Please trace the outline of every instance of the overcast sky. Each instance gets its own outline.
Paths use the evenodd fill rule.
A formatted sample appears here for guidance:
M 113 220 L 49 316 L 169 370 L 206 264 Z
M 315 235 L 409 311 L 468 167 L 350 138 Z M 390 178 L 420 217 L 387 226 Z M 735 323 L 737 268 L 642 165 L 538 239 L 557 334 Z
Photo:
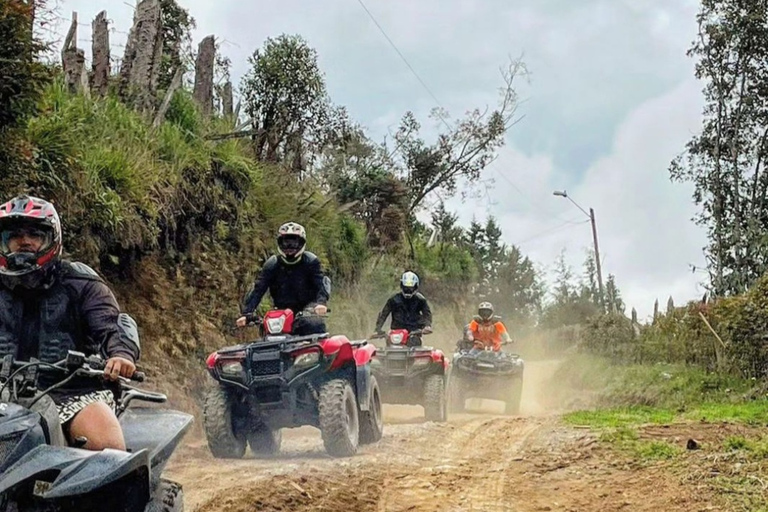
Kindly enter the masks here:
M 565 199 L 552 196 L 552 189 L 565 189 L 584 209 L 595 208 L 604 276 L 613 272 L 629 307 L 635 306 L 642 317 L 650 314 L 655 297 L 663 304 L 670 295 L 679 303 L 702 295 L 703 290 L 697 283 L 705 276 L 691 273 L 688 264 L 703 265 L 704 232 L 690 220 L 695 213 L 690 186 L 670 183 L 666 167 L 700 126 L 701 86 L 693 77 L 693 62 L 684 55 L 695 35 L 696 0 L 363 0 L 365 5 L 442 106 L 456 117 L 471 109 L 494 104 L 500 82 L 499 68 L 511 56 L 523 55 L 531 76 L 520 85 L 522 121 L 511 130 L 501 154 L 485 175 L 495 181 L 485 199 L 450 202 L 466 225 L 473 216 L 482 221 L 490 214 L 499 218 L 507 243 L 517 244 L 547 271 L 565 246 L 568 261 L 580 272 L 586 249 L 591 246 L 591 233 L 585 215 Z M 197 20 L 196 41 L 211 33 L 220 38 L 223 52 L 232 59 L 236 84 L 247 68 L 247 57 L 268 38 L 284 33 L 300 34 L 317 50 L 333 101 L 342 105 L 378 139 L 394 128 L 404 112 L 412 109 L 423 122 L 426 135 L 436 133 L 426 116 L 437 103 L 387 41 L 358 0 L 286 0 L 269 2 L 249 0 L 180 0 Z M 133 1 L 58 0 L 64 18 L 77 10 L 80 20 L 79 45 L 89 53 L 90 21 L 102 7 L 113 22 L 113 50 L 120 55 L 133 14 Z M 65 20 L 55 30 L 61 37 L 66 31 Z

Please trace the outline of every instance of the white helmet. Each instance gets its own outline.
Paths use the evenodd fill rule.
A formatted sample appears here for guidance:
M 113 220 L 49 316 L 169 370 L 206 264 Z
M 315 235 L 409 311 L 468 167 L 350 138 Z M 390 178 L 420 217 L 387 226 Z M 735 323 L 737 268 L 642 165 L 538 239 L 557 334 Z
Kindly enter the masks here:
M 482 302 L 478 307 L 478 314 L 483 320 L 488 321 L 493 316 L 494 310 L 493 305 L 489 302 Z
M 404 297 L 409 298 L 413 296 L 416 292 L 419 286 L 419 278 L 415 273 L 410 271 L 406 271 L 401 277 L 400 285 L 402 293 Z
M 293 263 L 297 262 L 305 250 L 306 244 L 306 232 L 303 226 L 294 222 L 289 222 L 282 225 L 278 230 L 277 243 L 279 252 L 283 260 L 287 263 Z

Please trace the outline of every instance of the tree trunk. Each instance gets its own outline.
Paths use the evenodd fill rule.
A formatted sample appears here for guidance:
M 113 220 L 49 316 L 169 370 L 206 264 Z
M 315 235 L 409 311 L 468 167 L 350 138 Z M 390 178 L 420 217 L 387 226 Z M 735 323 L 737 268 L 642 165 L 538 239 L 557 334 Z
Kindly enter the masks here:
M 215 55 L 216 54 L 215 41 L 213 36 L 208 36 L 199 43 L 198 53 L 196 61 L 194 89 L 193 96 L 200 107 L 202 113 L 206 116 L 211 116 L 213 109 L 213 86 Z
M 102 97 L 107 95 L 110 71 L 110 48 L 107 15 L 106 11 L 101 11 L 94 20 L 92 24 L 93 35 L 92 38 L 92 52 L 93 56 L 92 71 L 92 80 L 91 87 L 93 92 Z

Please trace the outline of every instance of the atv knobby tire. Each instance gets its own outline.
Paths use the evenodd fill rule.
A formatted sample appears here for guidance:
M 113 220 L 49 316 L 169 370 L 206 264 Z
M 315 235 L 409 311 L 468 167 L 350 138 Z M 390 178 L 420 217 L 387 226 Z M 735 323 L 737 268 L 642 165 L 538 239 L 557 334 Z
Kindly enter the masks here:
M 443 376 L 435 374 L 427 377 L 424 382 L 424 400 L 423 405 L 425 412 L 426 421 L 445 422 L 447 418 L 447 410 L 445 381 Z
M 264 424 L 260 424 L 254 428 L 252 428 L 247 437 L 248 443 L 254 456 L 259 457 L 268 457 L 273 456 L 279 453 L 282 440 L 282 431 L 279 429 L 273 430 Z
M 375 377 L 371 374 L 370 381 L 370 388 L 369 411 L 359 411 L 360 419 L 360 423 L 359 444 L 371 444 L 377 442 L 382 438 L 383 432 L 383 426 L 382 403 L 380 389 Z
M 451 412 L 464 412 L 466 400 L 462 388 L 461 379 L 456 377 L 449 377 L 448 392 L 448 407 Z
M 355 454 L 358 448 L 360 428 L 357 402 L 354 391 L 349 382 L 343 379 L 334 379 L 321 386 L 318 406 L 319 410 L 319 425 L 326 450 L 332 457 L 347 457 Z
M 505 409 L 505 414 L 510 415 L 517 415 L 520 411 L 523 380 L 522 375 L 521 375 L 512 380 L 511 387 L 508 392 Z
M 215 386 L 209 390 L 205 397 L 203 422 L 209 448 L 213 456 L 217 458 L 224 458 L 235 459 L 244 457 L 246 447 L 246 437 L 241 433 L 235 431 L 233 419 L 234 398 L 233 393 L 221 386 Z
M 182 486 L 175 482 L 163 479 L 161 479 L 152 500 L 147 506 L 144 512 L 183 512 L 184 510 Z

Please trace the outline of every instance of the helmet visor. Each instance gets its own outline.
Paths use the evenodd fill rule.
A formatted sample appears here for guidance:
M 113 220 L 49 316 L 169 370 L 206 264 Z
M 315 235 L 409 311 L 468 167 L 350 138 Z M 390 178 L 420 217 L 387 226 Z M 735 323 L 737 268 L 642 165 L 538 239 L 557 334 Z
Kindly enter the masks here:
M 11 223 L 7 222 L 0 226 L 0 253 L 5 256 L 15 253 L 24 253 L 39 254 L 47 252 L 53 245 L 54 241 L 54 233 L 52 228 L 48 226 L 26 222 L 20 223 Z
M 489 309 L 483 308 L 478 311 L 479 315 L 482 319 L 487 320 L 491 317 L 493 313 L 493 309 Z
M 303 239 L 297 235 L 283 235 L 278 238 L 278 246 L 283 253 L 288 256 L 292 256 L 296 254 L 301 250 L 305 243 Z

